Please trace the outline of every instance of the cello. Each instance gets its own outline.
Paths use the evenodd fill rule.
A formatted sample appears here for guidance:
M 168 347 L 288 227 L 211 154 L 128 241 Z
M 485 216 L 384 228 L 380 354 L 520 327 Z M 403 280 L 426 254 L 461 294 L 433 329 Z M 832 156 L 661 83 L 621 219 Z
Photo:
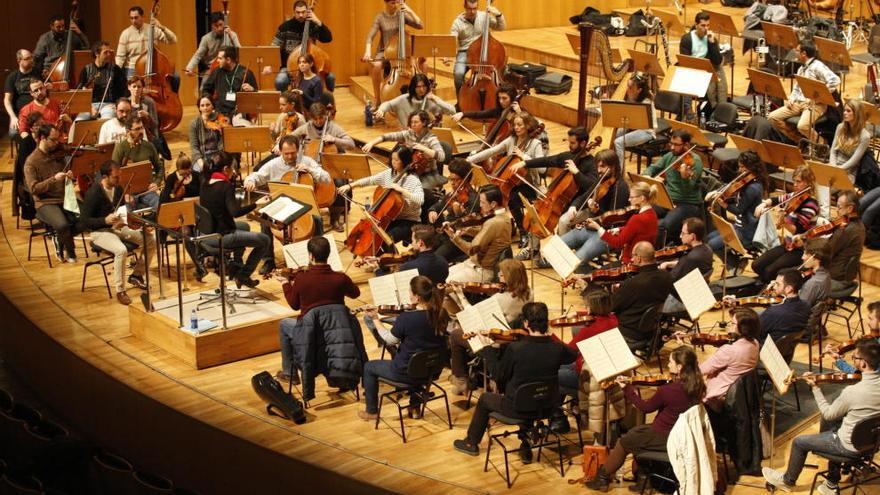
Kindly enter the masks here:
M 390 68 L 388 75 L 383 81 L 381 88 L 381 101 L 388 101 L 407 92 L 411 78 L 420 71 L 416 63 L 407 52 L 406 38 L 408 34 L 405 29 L 405 12 L 403 8 L 405 1 L 400 0 L 398 11 L 398 32 L 396 36 L 391 38 L 385 48 L 384 57 Z
M 167 132 L 177 127 L 182 118 L 183 108 L 178 95 L 173 89 L 171 81 L 175 76 L 175 66 L 166 55 L 155 47 L 155 27 L 151 24 L 148 28 L 147 51 L 138 58 L 135 65 L 136 73 L 144 76 L 145 82 L 145 94 L 149 94 L 154 99 L 159 120 L 159 128 L 161 132 Z M 159 16 L 159 0 L 154 0 L 151 12 L 151 18 Z
M 307 142 L 303 144 L 304 151 L 305 155 L 311 157 L 321 166 L 322 156 L 326 153 L 339 153 L 336 144 L 326 144 L 324 140 L 333 113 L 332 106 L 328 105 L 327 115 L 319 139 Z M 314 184 L 315 196 L 318 207 L 322 208 L 331 206 L 335 200 L 336 194 L 336 188 L 332 178 L 329 182 Z
M 77 22 L 78 8 L 79 0 L 73 0 L 70 18 L 64 52 L 54 63 L 49 72 L 44 83 L 50 90 L 59 91 L 67 91 L 72 85 L 73 47 L 73 39 L 74 33 L 72 27 Z
M 351 251 L 354 256 L 375 256 L 384 244 L 383 236 L 375 229 L 374 225 L 384 231 L 401 212 L 404 206 L 404 199 L 401 193 L 392 189 L 376 186 L 371 207 L 365 210 L 365 215 L 351 231 L 344 245 Z M 412 163 L 393 178 L 393 183 L 398 183 L 411 171 Z
M 493 1 L 487 0 L 486 14 L 480 44 L 473 43 L 467 50 L 467 66 L 469 70 L 469 75 L 459 91 L 458 100 L 461 111 L 466 112 L 481 111 L 486 110 L 495 104 L 498 88 L 501 82 L 501 75 L 507 62 L 506 52 L 504 46 L 490 35 L 489 28 L 489 9 Z
M 288 227 L 287 235 L 292 242 L 297 242 L 311 238 L 314 231 L 314 221 L 312 215 L 307 214 L 301 216 Z M 295 169 L 284 174 L 281 179 L 282 182 L 306 185 L 310 187 L 314 190 L 315 186 L 313 178 L 308 172 L 302 173 Z M 300 145 L 295 164 L 301 163 L 304 155 L 304 147 Z M 277 234 L 277 238 L 282 239 Z
M 299 70 L 298 65 L 298 59 L 303 54 L 311 54 L 314 60 L 314 65 L 315 73 L 319 75 L 327 88 L 327 78 L 332 70 L 332 66 L 329 55 L 312 41 L 310 33 L 311 23 L 307 18 L 304 26 L 301 44 L 291 52 L 287 61 L 287 68 L 288 74 L 298 74 Z M 317 0 L 307 0 L 307 8 L 310 13 L 314 10 Z

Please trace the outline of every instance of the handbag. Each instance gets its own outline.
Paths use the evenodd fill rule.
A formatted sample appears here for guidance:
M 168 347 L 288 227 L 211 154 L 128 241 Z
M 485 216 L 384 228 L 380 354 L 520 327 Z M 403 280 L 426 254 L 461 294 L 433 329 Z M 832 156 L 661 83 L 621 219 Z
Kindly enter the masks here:
M 609 451 L 608 447 L 603 445 L 585 445 L 583 448 L 583 464 L 582 462 L 583 477 L 576 479 L 572 479 L 568 480 L 569 484 L 583 484 L 595 478 L 600 466 L 605 464 Z
M 73 180 L 65 179 L 64 195 L 63 204 L 63 209 L 79 216 L 80 211 Z

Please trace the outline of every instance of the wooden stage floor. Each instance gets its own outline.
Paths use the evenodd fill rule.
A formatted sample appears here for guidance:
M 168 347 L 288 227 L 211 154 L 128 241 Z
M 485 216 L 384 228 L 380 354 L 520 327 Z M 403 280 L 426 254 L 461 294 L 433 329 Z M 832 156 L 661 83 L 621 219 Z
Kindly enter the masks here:
M 85 293 L 78 292 L 85 258 L 76 263 L 48 267 L 40 239 L 35 239 L 33 261 L 27 261 L 28 231 L 16 227 L 10 212 L 11 181 L 0 182 L 3 240 L 0 244 L 0 291 L 47 334 L 86 362 L 136 391 L 215 428 L 224 430 L 257 446 L 333 471 L 343 476 L 392 491 L 412 493 L 506 493 L 503 477 L 492 471 L 483 473 L 483 457 L 473 458 L 455 452 L 451 442 L 463 437 L 472 413 L 462 408 L 463 397 L 451 396 L 454 428 L 448 431 L 445 422 L 428 413 L 425 420 L 406 420 L 409 442 L 404 445 L 385 423 L 377 430 L 356 418 L 356 411 L 364 407 L 349 394 L 335 395 L 320 378 L 306 425 L 297 426 L 266 414 L 263 403 L 251 389 L 250 377 L 265 369 L 273 373 L 280 367 L 280 354 L 274 353 L 200 371 L 196 371 L 160 349 L 131 335 L 127 308 L 107 299 L 99 272 L 92 268 Z M 542 462 L 526 466 L 512 461 L 513 491 L 520 493 L 582 493 L 584 488 L 568 485 L 550 463 Z M 340 123 L 359 140 L 368 140 L 383 129 L 363 127 L 363 107 L 353 92 L 341 87 L 336 93 Z M 534 277 L 535 299 L 547 301 L 555 315 L 561 312 L 559 285 L 538 275 Z M 187 150 L 186 127 L 196 110 L 188 107 L 183 124 L 168 135 L 173 151 Z M 347 301 L 351 308 L 371 301 L 366 281 L 370 276 L 353 267 L 349 271 L 365 292 L 359 300 Z M 552 149 L 562 150 L 566 126 L 548 121 Z M 774 466 L 779 468 L 790 446 L 791 437 L 778 439 Z M 273 280 L 261 282 L 260 288 L 283 300 L 279 284 Z M 763 489 L 735 485 L 727 493 L 738 495 L 765 493 Z M 879 287 L 865 283 L 862 294 L 868 302 L 878 299 Z M 829 328 L 833 339 L 846 340 L 846 329 L 833 322 Z M 191 291 L 216 286 L 217 277 L 211 274 L 203 285 L 190 281 Z M 710 328 L 721 316 L 716 310 L 701 318 L 703 328 Z M 865 263 L 880 268 L 880 254 L 866 250 Z M 380 357 L 369 333 L 364 333 L 371 359 Z M 513 32 L 505 34 L 506 39 L 536 37 L 536 30 L 528 30 L 519 37 Z M 567 467 L 566 478 L 580 477 L 580 466 Z M 794 360 L 806 363 L 807 349 L 801 345 Z M 801 429 L 808 432 L 817 431 L 816 421 L 808 421 Z M 166 296 L 174 297 L 174 284 L 165 282 Z M 743 477 L 742 482 L 762 485 L 761 478 Z M 630 38 L 616 38 L 615 43 L 633 44 Z M 808 469 L 801 478 L 802 485 L 813 474 Z M 343 262 L 351 261 L 351 254 L 342 252 Z M 568 293 L 566 305 L 574 301 L 575 293 Z M 629 493 L 624 486 L 611 493 Z M 847 88 L 859 88 L 855 81 Z M 447 371 L 439 382 L 445 383 Z M 334 234 L 342 242 L 343 234 Z M 811 456 L 808 462 L 819 462 Z

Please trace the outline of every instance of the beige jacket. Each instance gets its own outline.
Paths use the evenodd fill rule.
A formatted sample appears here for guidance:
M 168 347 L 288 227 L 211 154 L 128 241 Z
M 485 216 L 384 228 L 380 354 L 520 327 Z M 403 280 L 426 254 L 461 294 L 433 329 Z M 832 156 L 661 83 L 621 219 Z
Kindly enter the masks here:
M 140 30 L 131 25 L 123 31 L 120 36 L 115 58 L 116 65 L 122 68 L 134 68 L 137 60 L 140 55 L 146 53 L 148 44 L 148 23 L 144 23 Z M 154 40 L 158 42 L 169 44 L 173 44 L 177 43 L 177 37 L 171 30 L 164 26 L 160 29 L 155 29 Z

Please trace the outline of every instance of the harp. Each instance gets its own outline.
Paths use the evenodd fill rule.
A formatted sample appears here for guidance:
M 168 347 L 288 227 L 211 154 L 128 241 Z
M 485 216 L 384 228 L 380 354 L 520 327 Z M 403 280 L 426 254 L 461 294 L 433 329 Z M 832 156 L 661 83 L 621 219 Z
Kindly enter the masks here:
M 578 28 L 580 35 L 580 52 L 578 118 L 578 125 L 586 127 L 590 131 L 590 135 L 594 136 L 603 131 L 598 116 L 598 112 L 588 112 L 587 106 L 588 88 L 596 86 L 616 86 L 611 99 L 622 100 L 625 93 L 631 64 L 631 60 L 627 59 L 616 66 L 612 62 L 610 41 L 605 33 L 594 25 L 589 23 L 579 23 Z M 611 142 L 609 139 L 602 142 Z

